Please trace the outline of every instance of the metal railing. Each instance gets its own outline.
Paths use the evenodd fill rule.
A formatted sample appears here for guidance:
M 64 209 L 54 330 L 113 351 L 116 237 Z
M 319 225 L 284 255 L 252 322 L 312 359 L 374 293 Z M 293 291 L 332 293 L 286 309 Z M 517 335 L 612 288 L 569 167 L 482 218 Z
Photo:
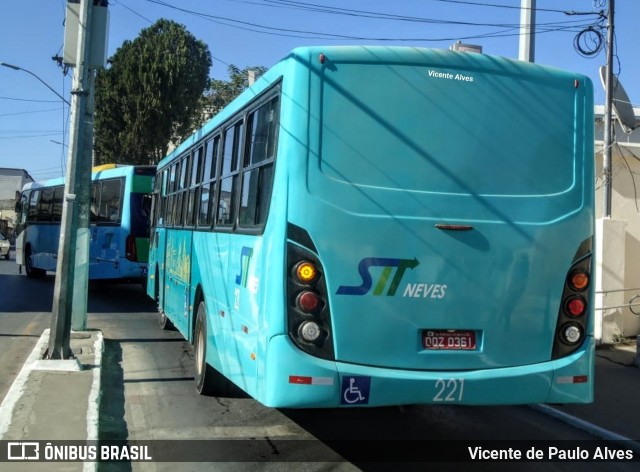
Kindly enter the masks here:
M 612 306 L 606 306 L 599 308 L 595 308 L 595 310 L 599 310 L 601 311 L 611 309 L 624 308 L 628 308 L 635 316 L 640 316 L 640 310 L 636 311 L 632 307 L 640 307 L 640 294 L 637 294 L 630 298 L 627 304 Z M 594 293 L 605 295 L 609 293 L 627 292 L 634 291 L 640 292 L 640 288 L 625 288 L 623 289 L 597 291 Z

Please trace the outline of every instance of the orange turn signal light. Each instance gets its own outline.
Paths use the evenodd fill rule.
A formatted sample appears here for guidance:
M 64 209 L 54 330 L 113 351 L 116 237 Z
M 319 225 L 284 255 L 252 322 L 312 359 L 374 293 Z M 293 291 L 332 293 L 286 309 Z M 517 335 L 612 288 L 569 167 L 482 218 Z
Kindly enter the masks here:
M 316 279 L 317 275 L 317 269 L 312 263 L 305 261 L 298 263 L 295 269 L 296 276 L 301 283 L 308 284 L 312 282 Z
M 586 272 L 582 271 L 574 271 L 570 276 L 569 282 L 573 289 L 580 291 L 584 290 L 589 284 L 589 276 Z

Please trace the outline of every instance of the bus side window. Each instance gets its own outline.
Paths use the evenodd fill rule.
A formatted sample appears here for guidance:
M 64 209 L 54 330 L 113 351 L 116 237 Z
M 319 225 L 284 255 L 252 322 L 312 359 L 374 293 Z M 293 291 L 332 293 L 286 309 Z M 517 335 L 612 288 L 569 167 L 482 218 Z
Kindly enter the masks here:
M 21 194 L 16 206 L 17 221 L 18 225 L 17 225 L 15 233 L 18 234 L 21 232 L 27 220 L 28 212 L 28 206 L 30 191 L 26 191 Z
M 235 207 L 239 169 L 239 160 L 243 128 L 243 123 L 240 121 L 226 130 L 224 137 L 222 159 L 222 169 L 220 183 L 220 191 L 216 221 L 216 226 L 233 226 L 235 219 Z
M 96 223 L 99 221 L 100 205 L 100 192 L 101 186 L 100 182 L 93 182 L 91 188 L 90 216 L 90 223 Z
M 275 97 L 252 113 L 249 117 L 247 130 L 248 134 L 242 181 L 239 222 L 240 226 L 246 228 L 256 228 L 265 224 L 270 202 L 274 175 L 273 161 L 275 157 L 276 149 L 278 118 L 278 97 Z
M 31 193 L 29 200 L 28 213 L 27 217 L 27 221 L 37 221 L 38 217 L 38 206 L 41 190 L 36 190 Z
M 198 210 L 200 204 L 199 200 L 200 190 L 199 186 L 201 182 L 201 174 L 203 149 L 201 145 L 194 152 L 192 158 L 192 164 L 191 177 L 186 206 L 185 226 L 196 226 Z
M 190 154 L 188 154 L 181 160 L 180 173 L 177 183 L 176 196 L 174 202 L 175 207 L 174 218 L 174 226 L 183 226 L 185 223 L 185 214 L 184 209 L 188 185 L 189 185 L 190 159 Z
M 64 186 L 59 186 L 54 188 L 54 192 L 52 206 L 52 221 L 56 222 L 60 222 L 62 218 L 62 212 L 64 193 Z
M 44 188 L 41 193 L 40 200 L 38 204 L 38 208 L 37 213 L 38 213 L 37 220 L 43 222 L 47 222 L 52 221 L 52 208 L 54 197 L 54 188 Z
M 165 224 L 169 226 L 174 225 L 174 194 L 176 190 L 177 184 L 177 177 L 179 170 L 179 162 L 172 164 L 169 173 L 167 192 L 168 197 L 167 200 L 167 204 L 165 207 Z
M 198 226 L 210 227 L 212 222 L 212 215 L 213 211 L 211 203 L 215 195 L 215 190 L 217 175 L 217 167 L 218 149 L 220 141 L 219 135 L 210 140 L 205 143 L 205 154 L 201 179 L 202 183 L 200 192 L 198 218 Z

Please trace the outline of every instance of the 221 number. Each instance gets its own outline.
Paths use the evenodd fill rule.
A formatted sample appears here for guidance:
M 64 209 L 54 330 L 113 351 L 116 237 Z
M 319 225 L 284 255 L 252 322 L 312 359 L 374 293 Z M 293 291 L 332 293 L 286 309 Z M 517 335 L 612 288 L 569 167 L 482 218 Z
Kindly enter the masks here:
M 432 401 L 437 402 L 457 402 L 462 401 L 464 388 L 464 379 L 438 379 L 435 384 L 435 388 L 437 392 Z

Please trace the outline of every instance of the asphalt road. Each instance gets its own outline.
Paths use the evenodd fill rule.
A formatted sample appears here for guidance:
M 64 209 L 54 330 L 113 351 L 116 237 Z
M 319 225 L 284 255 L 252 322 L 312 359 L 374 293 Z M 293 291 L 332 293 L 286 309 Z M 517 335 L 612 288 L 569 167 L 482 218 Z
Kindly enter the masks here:
M 401 454 L 442 457 L 448 447 L 464 449 L 475 444 L 534 445 L 549 441 L 557 445 L 574 446 L 564 441 L 588 441 L 596 438 L 528 407 L 492 407 L 416 406 L 368 409 L 305 410 L 282 410 L 267 408 L 243 394 L 222 398 L 200 396 L 195 393 L 192 348 L 177 332 L 164 331 L 159 328 L 154 305 L 137 285 L 100 285 L 90 287 L 88 327 L 102 330 L 105 342 L 103 361 L 99 435 L 101 439 L 154 440 L 206 440 L 209 448 L 227 448 L 233 444 L 232 462 L 209 464 L 189 463 L 162 463 L 100 464 L 99 470 L 220 470 L 239 471 L 262 470 L 284 471 L 315 470 L 341 471 L 424 470 L 540 470 L 551 471 L 596 470 L 626 471 L 637 470 L 637 464 L 621 462 L 587 464 L 570 460 L 558 462 L 482 463 L 454 462 L 445 464 L 406 462 Z M 0 261 L 0 394 L 2 398 L 44 329 L 49 328 L 54 282 L 53 274 L 38 281 L 18 274 L 15 261 Z M 396 458 L 393 462 L 384 461 L 384 457 Z M 522 439 L 522 443 L 504 442 Z

